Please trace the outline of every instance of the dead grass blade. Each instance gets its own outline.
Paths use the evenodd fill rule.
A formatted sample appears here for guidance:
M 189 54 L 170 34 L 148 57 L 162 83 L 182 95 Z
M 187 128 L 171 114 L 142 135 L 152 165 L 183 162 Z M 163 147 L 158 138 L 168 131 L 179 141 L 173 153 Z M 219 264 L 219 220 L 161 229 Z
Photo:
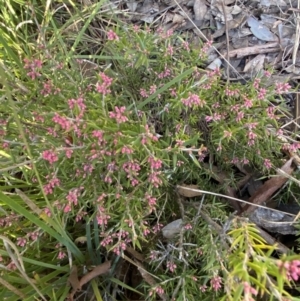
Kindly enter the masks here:
M 15 287 L 0 277 L 0 284 L 4 287 L 5 287 L 12 292 L 18 296 L 22 299 L 24 300 L 26 296 L 19 290 Z

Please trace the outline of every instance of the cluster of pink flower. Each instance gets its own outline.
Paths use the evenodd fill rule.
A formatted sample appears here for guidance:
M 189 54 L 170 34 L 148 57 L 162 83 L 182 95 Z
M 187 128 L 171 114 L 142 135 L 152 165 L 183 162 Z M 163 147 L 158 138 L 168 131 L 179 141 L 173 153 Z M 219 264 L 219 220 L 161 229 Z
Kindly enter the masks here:
M 170 77 L 171 73 L 171 69 L 167 68 L 167 66 L 165 66 L 164 71 L 158 74 L 157 77 L 160 79 L 166 78 Z
M 182 102 L 185 106 L 190 107 L 196 106 L 203 107 L 206 103 L 205 101 L 200 99 L 198 95 L 190 93 L 189 94 L 188 98 L 184 99 L 181 99 Z
M 177 266 L 174 262 L 170 261 L 168 261 L 167 264 L 167 269 L 171 271 L 169 272 L 173 272 L 172 273 L 176 270 Z
M 115 106 L 114 111 L 109 112 L 109 117 L 112 118 L 116 119 L 116 120 L 118 124 L 123 123 L 127 121 L 128 121 L 128 119 L 124 114 L 126 110 L 126 108 L 125 106 L 119 107 Z
M 221 114 L 215 112 L 212 116 L 207 115 L 206 117 L 205 115 L 205 120 L 206 122 L 217 121 L 221 120 L 223 117 Z
M 127 246 L 131 241 L 131 240 L 129 237 L 129 232 L 122 230 L 119 231 L 109 235 L 103 234 L 106 237 L 101 241 L 100 245 L 103 247 L 105 247 L 112 244 L 115 238 L 118 242 L 117 243 L 115 247 L 114 245 L 113 251 L 115 254 L 120 255 L 122 251 L 126 250 Z
M 287 143 L 285 143 L 282 148 L 283 150 L 287 150 L 291 152 L 295 152 L 300 149 L 300 143 L 295 142 L 291 144 Z
M 254 301 L 254 298 L 253 300 L 252 295 L 256 295 L 255 296 L 259 293 L 258 292 L 255 288 L 251 287 L 251 285 L 247 282 L 245 282 L 243 283 L 244 289 L 245 300 L 250 301 Z
M 60 125 L 60 127 L 64 130 L 69 131 L 71 127 L 71 123 L 67 117 L 61 116 L 57 113 L 55 113 L 54 117 L 52 119 L 53 122 L 59 125 Z
M 134 186 L 138 185 L 139 182 L 138 181 L 135 177 L 137 177 L 139 174 L 139 172 L 141 169 L 139 162 L 135 161 L 129 161 L 127 162 L 126 162 L 122 165 L 123 169 L 127 174 L 127 178 L 131 181 L 132 186 Z
M 32 80 L 35 80 L 36 78 L 41 76 L 41 73 L 39 73 L 42 67 L 42 61 L 37 59 L 33 59 L 32 61 L 26 58 L 24 60 L 25 66 L 24 64 L 24 69 L 29 70 L 29 71 L 27 74 L 27 76 L 31 77 Z
M 232 165 L 233 164 L 237 164 L 240 163 L 244 165 L 245 165 L 249 164 L 249 160 L 245 158 L 239 159 L 241 158 L 235 157 L 231 160 Z
M 278 94 L 282 94 L 288 92 L 291 87 L 288 83 L 276 83 L 275 85 L 276 89 L 276 93 Z
M 264 100 L 266 95 L 267 91 L 265 88 L 261 88 L 259 89 L 258 98 L 260 100 Z
M 53 176 L 53 178 L 49 180 L 47 184 L 45 184 L 43 188 L 46 195 L 51 194 L 52 194 L 55 187 L 59 187 L 60 185 L 60 181 L 55 175 L 51 175 Z M 45 177 L 47 178 L 45 179 L 49 179 L 49 175 Z
M 275 112 L 276 108 L 273 106 L 269 106 L 266 110 L 268 117 L 272 119 L 276 119 Z
M 148 179 L 149 183 L 150 183 L 156 188 L 157 188 L 162 185 L 162 181 L 160 177 L 161 172 L 154 171 L 156 172 L 151 172 L 149 175 Z
M 96 138 L 99 140 L 97 141 L 99 146 L 105 146 L 106 144 L 106 140 L 104 138 L 104 132 L 100 130 L 94 130 L 92 133 L 92 137 Z
M 157 203 L 157 199 L 156 198 L 152 196 L 147 193 L 145 194 L 145 198 L 148 202 L 150 213 L 155 209 Z
M 103 226 L 107 226 L 108 222 L 109 219 L 111 218 L 110 215 L 106 214 L 106 208 L 100 205 L 98 207 L 98 211 L 96 217 L 98 225 Z
M 54 83 L 50 80 L 48 80 L 43 83 L 43 88 L 40 93 L 44 96 L 55 95 L 59 93 L 61 91 L 60 88 L 56 88 L 53 84 Z
M 165 56 L 173 56 L 174 52 L 173 46 L 172 46 L 169 44 L 166 50 Z
M 290 282 L 292 280 L 297 281 L 299 280 L 300 272 L 300 260 L 296 260 L 286 261 L 278 260 L 277 262 L 277 266 L 282 270 L 284 271 L 287 278 Z
M 153 233 L 157 233 L 162 229 L 164 225 L 159 223 L 155 224 L 152 228 Z
M 68 202 L 64 207 L 63 212 L 66 213 L 70 212 L 72 209 L 72 205 L 75 206 L 79 205 L 78 204 L 78 197 L 83 189 L 85 188 L 83 187 L 78 187 L 80 188 L 76 188 L 69 191 L 67 196 L 66 198 Z
M 158 136 L 152 133 L 151 133 L 150 129 L 148 125 L 145 125 L 145 132 L 147 133 L 143 134 L 142 135 L 142 139 L 141 143 L 144 144 L 148 143 L 147 142 L 147 138 L 148 138 L 153 141 L 158 141 Z
M 62 249 L 62 246 L 59 242 L 55 247 L 60 250 L 59 251 L 57 258 L 60 260 L 64 259 L 67 255 Z
M 161 169 L 162 167 L 162 160 L 154 158 L 154 157 L 151 156 L 147 158 L 149 159 L 147 160 L 150 165 L 150 168 L 153 169 Z
M 114 79 L 109 77 L 103 73 L 100 73 L 99 75 L 101 79 L 102 82 L 97 82 L 95 88 L 97 92 L 102 94 L 104 97 L 107 93 L 108 94 L 112 91 L 108 88 L 111 86 L 113 80 Z
M 165 40 L 166 39 L 167 39 L 173 35 L 173 31 L 174 30 L 170 29 L 166 31 L 161 27 L 160 26 L 157 30 L 157 32 L 161 38 Z
M 58 157 L 56 152 L 52 150 L 46 150 L 42 152 L 42 158 L 47 161 L 52 165 L 53 163 L 58 161 Z
M 225 95 L 227 96 L 234 97 L 232 96 L 237 96 L 239 95 L 239 91 L 236 89 L 233 90 L 229 89 L 226 85 L 225 91 Z
M 261 80 L 260 78 L 256 78 L 253 83 L 253 86 L 255 89 L 259 89 L 260 84 Z
M 84 103 L 84 98 L 82 97 L 80 97 L 76 99 L 70 99 L 69 98 L 68 103 L 70 110 L 73 110 L 76 104 L 78 108 L 79 110 L 79 114 L 75 117 L 78 119 L 82 118 L 84 114 L 86 107 L 86 105 Z
M 155 293 L 160 294 L 158 295 L 162 295 L 164 294 L 164 290 L 161 286 L 158 286 L 154 287 L 154 288 L 150 290 L 149 295 L 150 296 L 151 296 Z
M 211 40 L 209 41 L 207 41 L 202 47 L 199 53 L 199 58 L 205 58 L 205 57 L 207 54 L 209 50 L 212 46 L 213 41 Z
M 244 97 L 244 102 L 243 107 L 245 107 L 247 109 L 252 107 L 253 106 L 253 102 L 252 99 L 250 99 L 244 96 L 243 99 Z
M 211 278 L 210 283 L 213 290 L 216 291 L 220 290 L 221 286 L 222 280 L 220 276 L 213 276 L 215 277 Z
M 272 166 L 270 159 L 264 159 L 264 166 L 268 169 L 270 169 Z
M 110 30 L 107 32 L 107 36 L 108 40 L 113 40 L 111 41 L 115 40 L 118 41 L 119 39 L 119 38 L 116 33 L 112 30 Z

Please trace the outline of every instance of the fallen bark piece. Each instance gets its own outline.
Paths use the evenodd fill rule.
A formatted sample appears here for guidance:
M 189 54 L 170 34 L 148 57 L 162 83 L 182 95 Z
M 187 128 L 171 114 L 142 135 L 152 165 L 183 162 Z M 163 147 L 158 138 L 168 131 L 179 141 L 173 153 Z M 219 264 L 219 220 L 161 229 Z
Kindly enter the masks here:
M 263 203 L 268 201 L 275 192 L 277 190 L 282 187 L 283 184 L 287 182 L 288 178 L 289 177 L 283 176 L 282 177 L 279 169 L 277 173 L 279 175 L 277 176 L 272 178 L 267 181 L 253 194 L 248 201 L 249 202 L 253 204 L 262 205 Z M 295 170 L 292 166 L 293 158 L 291 158 L 285 163 L 281 169 L 283 172 L 289 175 Z M 242 209 L 244 213 L 248 214 L 254 211 L 256 208 L 255 206 L 247 205 Z
M 270 43 L 267 43 L 263 45 L 258 45 L 250 47 L 242 48 L 230 51 L 229 52 L 229 57 L 234 57 L 236 56 L 238 58 L 246 56 L 251 55 L 262 53 L 266 53 L 275 52 L 280 50 L 278 43 L 279 42 L 274 42 Z M 226 53 L 223 53 L 224 56 L 226 56 Z

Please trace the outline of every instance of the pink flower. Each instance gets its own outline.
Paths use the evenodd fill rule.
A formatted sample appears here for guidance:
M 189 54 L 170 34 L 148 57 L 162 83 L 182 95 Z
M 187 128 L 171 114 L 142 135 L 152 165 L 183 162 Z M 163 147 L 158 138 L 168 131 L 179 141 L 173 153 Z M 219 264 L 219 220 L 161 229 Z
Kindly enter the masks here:
M 37 59 L 35 59 L 31 61 L 29 59 L 25 58 L 24 60 L 25 66 L 24 64 L 24 69 L 28 70 L 29 72 L 27 74 L 32 80 L 36 79 L 36 78 L 41 76 L 41 74 L 37 71 L 42 68 L 42 61 Z
M 155 93 L 157 88 L 157 86 L 155 85 L 151 85 L 150 88 L 149 93 L 150 95 Z
M 140 95 L 145 98 L 147 98 L 149 96 L 145 89 L 141 88 L 140 91 Z
M 288 83 L 276 83 L 275 85 L 276 89 L 276 93 L 281 94 L 285 92 L 288 92 L 291 87 Z
M 148 181 L 156 188 L 157 188 L 162 184 L 162 180 L 159 178 L 160 172 L 153 172 L 149 174 Z
M 23 247 L 25 246 L 27 242 L 26 238 L 22 237 L 18 237 L 17 240 L 17 245 Z
M 264 100 L 267 92 L 267 90 L 263 88 L 260 88 L 259 90 L 258 99 L 260 100 Z
M 60 260 L 66 257 L 66 253 L 62 251 L 59 251 L 59 253 L 57 257 L 59 260 Z
M 57 155 L 54 151 L 50 150 L 45 150 L 47 151 L 43 151 L 42 155 L 43 159 L 47 161 L 51 164 L 53 164 L 53 163 L 58 161 L 58 157 Z
M 269 159 L 265 159 L 264 162 L 264 166 L 268 169 L 270 169 L 272 166 L 271 161 Z
M 52 214 L 50 209 L 46 207 L 44 209 L 44 213 L 49 217 L 51 217 Z
M 174 262 L 168 261 L 167 264 L 167 269 L 168 269 L 173 273 L 177 267 L 177 266 Z
M 72 149 L 65 148 L 65 153 L 67 158 L 70 159 L 72 155 L 73 151 Z
M 126 110 L 125 106 L 119 107 L 115 106 L 114 111 L 110 112 L 109 113 L 109 117 L 112 118 L 116 119 L 116 120 L 118 124 L 123 123 L 127 121 L 128 121 L 128 119 L 124 114 L 124 113 Z
M 150 165 L 151 169 L 161 169 L 162 167 L 162 160 L 153 158 L 154 157 L 150 156 L 147 161 L 148 161 L 148 162 Z
M 254 105 L 253 104 L 252 100 L 245 97 L 244 100 L 244 107 L 246 108 L 250 108 Z
M 72 208 L 70 204 L 66 204 L 63 210 L 64 214 L 65 213 L 71 212 Z
M 256 78 L 254 81 L 253 86 L 256 90 L 257 88 L 258 90 L 259 86 L 261 79 L 260 78 Z
M 236 121 L 238 122 L 241 121 L 242 118 L 244 118 L 244 112 L 243 111 L 240 111 L 238 112 L 237 113 Z
M 60 180 L 54 176 L 43 188 L 46 195 L 51 194 L 52 194 L 55 187 L 59 187 L 60 185 Z
M 190 93 L 189 94 L 188 98 L 184 99 L 181 100 L 184 105 L 188 107 L 197 106 L 203 107 L 206 103 L 205 101 L 200 99 L 198 95 Z
M 97 82 L 95 87 L 97 92 L 103 94 L 105 97 L 105 95 L 110 93 L 112 91 L 108 88 L 111 86 L 113 80 L 114 79 L 109 77 L 103 73 L 100 73 L 99 75 L 101 79 L 101 82 Z
M 251 287 L 251 285 L 247 282 L 245 282 L 243 283 L 244 287 L 244 293 L 247 294 L 252 294 L 256 296 L 258 293 L 258 292 L 255 288 Z
M 105 213 L 105 208 L 101 206 L 98 206 L 98 211 L 96 217 L 98 225 L 102 225 L 106 226 L 108 223 L 108 221 L 111 217 Z
M 266 109 L 268 117 L 272 119 L 275 119 L 275 107 L 270 106 Z
M 185 225 L 184 228 L 184 229 L 189 230 L 191 230 L 193 228 L 191 224 L 189 223 Z
M 40 234 L 36 231 L 34 232 L 30 232 L 27 234 L 29 238 L 33 241 L 36 241 L 39 235 Z
M 71 127 L 71 124 L 69 120 L 65 117 L 61 116 L 57 113 L 55 113 L 55 115 L 52 119 L 53 122 L 60 125 L 63 130 L 69 131 Z
M 107 36 L 108 40 L 114 40 L 118 41 L 119 39 L 119 38 L 115 32 L 111 30 L 110 29 L 107 33 Z
M 220 290 L 221 286 L 222 280 L 220 276 L 217 276 L 213 277 L 210 281 L 211 287 L 212 287 L 214 291 L 216 291 Z
M 272 75 L 270 71 L 265 70 L 264 72 L 264 76 L 268 77 L 272 77 L 270 76 Z

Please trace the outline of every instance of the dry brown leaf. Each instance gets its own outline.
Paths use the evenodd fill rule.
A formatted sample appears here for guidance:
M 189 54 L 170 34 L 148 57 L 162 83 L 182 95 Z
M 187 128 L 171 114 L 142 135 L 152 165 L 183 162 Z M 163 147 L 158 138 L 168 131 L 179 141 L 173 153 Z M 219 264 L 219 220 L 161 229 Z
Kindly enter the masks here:
M 109 270 L 111 265 L 111 261 L 108 261 L 104 263 L 97 266 L 91 271 L 83 276 L 80 280 L 78 280 L 77 267 L 75 266 L 72 267 L 69 278 L 68 279 L 68 283 L 70 283 L 72 287 L 72 291 L 69 293 L 68 300 L 70 301 L 74 301 L 74 296 L 77 291 L 81 290 L 82 286 L 87 283 L 94 278 L 105 273 Z
M 177 190 L 178 194 L 184 197 L 188 197 L 189 198 L 198 196 L 202 195 L 202 193 L 197 191 L 192 191 L 195 189 L 199 189 L 200 188 L 196 185 L 190 185 L 182 184 L 181 186 L 185 188 L 178 187 Z M 193 190 L 189 190 L 189 189 L 193 189 Z
M 278 175 L 278 176 L 272 178 L 267 181 L 250 197 L 249 202 L 254 204 L 261 205 L 265 202 L 268 201 L 275 191 L 282 187 L 282 185 L 289 179 L 286 177 L 282 176 Z M 293 158 L 291 158 L 285 163 L 281 169 L 283 172 L 289 175 L 295 170 L 292 166 Z M 247 205 L 243 208 L 244 213 L 249 213 L 253 212 L 256 208 L 255 206 Z M 278 174 L 280 174 L 279 171 Z
M 91 271 L 83 276 L 80 280 L 79 282 L 80 286 L 80 288 L 85 284 L 92 280 L 94 278 L 100 275 L 104 274 L 108 272 L 111 266 L 111 261 L 107 261 L 97 266 Z

